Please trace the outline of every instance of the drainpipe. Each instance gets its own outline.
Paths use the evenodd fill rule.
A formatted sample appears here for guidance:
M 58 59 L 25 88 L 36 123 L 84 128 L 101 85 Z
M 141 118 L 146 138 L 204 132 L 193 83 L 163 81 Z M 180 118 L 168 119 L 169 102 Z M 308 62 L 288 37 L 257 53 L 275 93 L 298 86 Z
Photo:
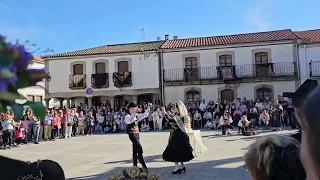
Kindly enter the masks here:
M 160 68 L 161 72 L 160 70 L 161 74 L 161 99 L 162 105 L 165 105 L 165 99 L 164 84 L 164 68 L 163 55 L 163 51 L 161 48 L 160 53 Z
M 311 78 L 309 77 L 310 73 L 308 73 L 312 70 L 308 68 L 309 66 L 308 67 L 309 63 L 307 57 L 307 46 L 305 43 L 304 48 L 304 56 L 305 66 L 307 73 L 307 79 Z
M 163 69 L 163 51 L 159 49 L 157 52 L 158 56 L 159 66 L 158 70 L 159 68 L 159 77 L 160 93 L 161 105 L 164 105 L 164 84 Z
M 298 83 L 300 87 L 301 85 L 301 76 L 300 65 L 299 50 L 299 45 L 301 44 L 301 40 L 299 38 L 296 45 L 295 44 L 296 50 L 296 63 L 298 78 Z

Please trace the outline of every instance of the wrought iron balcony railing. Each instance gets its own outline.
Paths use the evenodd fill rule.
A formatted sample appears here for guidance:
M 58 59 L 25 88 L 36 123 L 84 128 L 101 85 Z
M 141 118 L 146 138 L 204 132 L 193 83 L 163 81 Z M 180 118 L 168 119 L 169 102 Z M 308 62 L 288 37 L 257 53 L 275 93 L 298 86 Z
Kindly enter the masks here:
M 295 62 L 278 62 L 280 63 L 257 64 L 237 65 L 233 66 L 219 67 L 205 67 L 190 69 L 183 68 L 171 69 L 164 69 L 164 79 L 166 82 L 175 81 L 189 81 L 212 80 L 231 80 L 242 79 L 265 78 L 286 77 L 290 77 L 297 76 L 297 68 Z
M 69 88 L 72 89 L 82 89 L 86 88 L 86 75 L 84 74 L 80 75 L 70 75 L 69 78 Z
M 124 87 L 128 87 L 132 86 L 132 73 L 130 72 L 125 72 L 117 73 L 119 72 L 114 72 L 113 74 L 113 78 L 114 86 L 120 88 Z
M 311 61 L 309 64 L 309 71 L 310 77 L 320 77 L 320 61 Z
M 97 74 L 91 74 L 91 81 L 92 87 L 97 88 L 105 88 L 109 87 L 109 73 L 101 73 Z

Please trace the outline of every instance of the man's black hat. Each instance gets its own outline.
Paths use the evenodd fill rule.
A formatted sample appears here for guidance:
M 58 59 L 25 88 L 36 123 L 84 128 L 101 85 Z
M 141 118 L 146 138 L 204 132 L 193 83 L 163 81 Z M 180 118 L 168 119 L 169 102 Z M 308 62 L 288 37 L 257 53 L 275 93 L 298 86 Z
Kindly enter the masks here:
M 307 79 L 294 93 L 290 92 L 285 92 L 283 93 L 283 97 L 293 98 L 292 99 L 292 105 L 297 108 L 301 107 L 301 106 L 304 102 L 308 95 L 318 86 L 318 82 L 315 80 Z
M 128 108 L 136 108 L 137 106 L 137 105 L 133 103 L 129 103 Z

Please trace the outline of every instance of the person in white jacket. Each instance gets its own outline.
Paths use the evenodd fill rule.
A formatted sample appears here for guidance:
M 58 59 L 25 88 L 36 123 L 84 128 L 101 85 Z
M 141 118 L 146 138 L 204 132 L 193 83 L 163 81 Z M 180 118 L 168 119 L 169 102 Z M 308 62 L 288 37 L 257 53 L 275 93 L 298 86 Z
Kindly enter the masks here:
M 159 129 L 160 130 L 162 130 L 162 123 L 164 115 L 164 113 L 162 109 L 163 108 L 158 108 L 158 112 L 159 118 L 158 117 L 157 122 Z
M 153 122 L 154 126 L 154 130 L 159 129 L 159 125 L 158 124 L 159 120 L 160 116 L 159 118 L 159 113 L 158 109 L 160 108 L 156 107 L 153 112 L 152 115 Z
M 222 135 L 227 135 L 225 134 L 231 135 L 231 129 L 233 129 L 233 126 L 231 125 L 233 121 L 231 116 L 227 110 L 225 110 L 223 115 L 220 118 L 220 124 L 222 131 Z

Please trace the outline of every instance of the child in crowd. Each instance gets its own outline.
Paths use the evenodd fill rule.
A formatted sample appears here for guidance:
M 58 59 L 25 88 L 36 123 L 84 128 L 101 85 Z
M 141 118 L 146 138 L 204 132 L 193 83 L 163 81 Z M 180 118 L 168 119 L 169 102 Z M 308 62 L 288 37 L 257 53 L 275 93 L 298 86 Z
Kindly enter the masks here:
M 103 132 L 102 129 L 102 128 L 99 123 L 97 124 L 96 125 L 94 133 L 98 134 Z
M 111 127 L 108 120 L 107 122 L 106 120 L 106 125 L 104 129 L 104 133 L 110 133 L 111 129 Z
M 25 139 L 25 129 L 21 127 L 15 132 L 14 137 L 15 144 L 16 142 L 19 146 L 23 144 L 27 144 L 27 141 Z

